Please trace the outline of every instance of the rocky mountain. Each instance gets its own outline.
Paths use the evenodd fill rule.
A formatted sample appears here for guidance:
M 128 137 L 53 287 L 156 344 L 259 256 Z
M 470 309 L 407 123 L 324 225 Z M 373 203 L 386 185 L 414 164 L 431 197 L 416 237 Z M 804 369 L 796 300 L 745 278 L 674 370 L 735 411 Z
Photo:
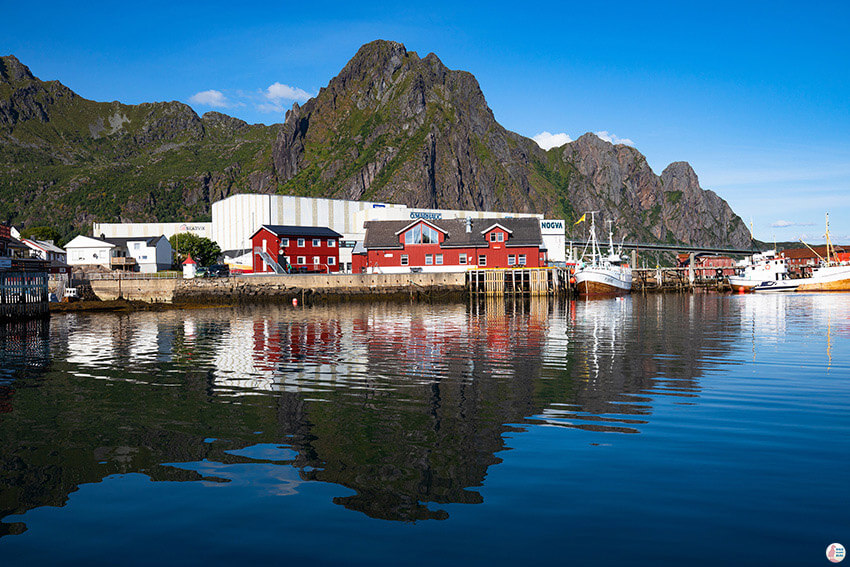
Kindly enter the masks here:
M 188 106 L 179 102 L 146 103 L 137 105 L 96 102 L 81 97 L 57 81 L 41 82 L 13 56 L 0 57 L 0 221 L 9 221 L 19 226 L 53 225 L 67 235 L 90 232 L 91 221 L 168 221 L 209 217 L 211 203 L 235 191 L 273 191 L 276 186 L 270 151 L 279 127 L 254 125 L 213 111 L 200 117 Z
M 261 192 L 397 202 L 411 206 L 537 212 L 574 222 L 584 210 L 601 210 L 601 220 L 613 220 L 618 234 L 631 239 L 743 247 L 751 243 L 746 226 L 723 199 L 700 188 L 697 176 L 687 163 L 677 161 L 657 176 L 633 147 L 609 144 L 590 133 L 560 148 L 544 151 L 533 141 L 503 128 L 496 121 L 475 78 L 468 72 L 448 70 L 434 53 L 421 58 L 397 42 L 376 41 L 363 46 L 334 79 L 302 106 L 294 105 L 281 126 L 251 125 L 215 112 L 199 117 L 187 106 L 177 102 L 128 105 L 87 101 L 57 82 L 41 82 L 13 57 L 0 58 L 0 215 L 21 225 L 47 219 L 69 230 L 86 231 L 90 221 L 204 219 L 212 201 L 235 192 Z

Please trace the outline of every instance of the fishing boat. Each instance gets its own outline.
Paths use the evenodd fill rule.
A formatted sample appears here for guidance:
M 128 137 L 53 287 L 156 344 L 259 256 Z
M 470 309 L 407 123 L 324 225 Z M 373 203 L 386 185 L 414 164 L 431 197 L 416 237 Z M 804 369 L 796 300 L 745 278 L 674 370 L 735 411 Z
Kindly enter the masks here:
M 813 268 L 811 275 L 801 279 L 797 291 L 850 291 L 850 263 L 839 261 L 830 239 L 828 212 L 826 218 L 826 258 L 818 256 L 821 262 L 818 267 Z M 809 245 L 803 242 L 811 250 L 817 254 Z
M 767 281 L 777 281 L 782 280 L 786 277 L 788 272 L 785 258 L 778 256 L 775 250 L 769 250 L 749 257 L 737 266 L 735 275 L 728 277 L 730 285 L 734 291 L 744 292 L 753 291 L 755 286 Z
M 575 273 L 575 278 L 577 293 L 584 296 L 619 295 L 630 293 L 632 282 L 632 268 L 625 264 L 622 255 L 622 243 L 619 250 L 615 252 L 613 241 L 613 233 L 610 228 L 611 221 L 609 221 L 609 240 L 608 255 L 603 255 L 596 236 L 595 227 L 595 211 L 591 211 L 591 225 L 589 237 L 582 256 L 582 261 Z

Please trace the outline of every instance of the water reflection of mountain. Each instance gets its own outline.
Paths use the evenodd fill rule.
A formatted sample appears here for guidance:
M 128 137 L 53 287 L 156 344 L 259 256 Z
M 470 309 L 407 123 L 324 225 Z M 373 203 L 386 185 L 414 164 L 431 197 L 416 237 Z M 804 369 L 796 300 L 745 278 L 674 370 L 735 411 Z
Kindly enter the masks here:
M 722 301 L 681 296 L 570 304 L 520 301 L 457 305 L 354 305 L 298 310 L 280 307 L 122 315 L 72 315 L 53 318 L 50 331 L 53 362 L 36 387 L 18 390 L 0 428 L 0 518 L 38 506 L 63 504 L 77 487 L 115 473 L 142 472 L 157 480 L 199 480 L 205 473 L 162 463 L 252 463 L 258 460 L 232 451 L 260 443 L 282 444 L 293 449 L 293 457 L 278 466 L 294 466 L 302 480 L 327 481 L 350 488 L 355 494 L 336 498 L 337 503 L 377 518 L 409 521 L 447 517 L 440 504 L 482 502 L 478 488 L 505 445 L 504 434 L 520 424 L 541 422 L 602 431 L 636 431 L 649 419 L 655 395 L 695 396 L 704 364 L 724 354 L 735 338 L 727 334 L 701 335 L 701 322 L 716 317 L 734 317 Z M 5 524 L 6 531 L 19 531 L 23 526 Z
M 591 430 L 636 433 L 651 413 L 653 398 L 661 395 L 681 398 L 680 404 L 699 394 L 699 379 L 708 363 L 723 358 L 738 340 L 735 332 L 710 332 L 723 319 L 737 316 L 737 311 L 720 297 L 701 295 L 656 295 L 645 298 L 635 297 L 603 301 L 585 300 L 573 302 L 564 331 L 569 340 L 564 350 L 566 365 L 549 364 L 543 374 L 553 380 L 542 380 L 543 398 L 539 404 L 545 408 L 539 418 L 550 424 Z

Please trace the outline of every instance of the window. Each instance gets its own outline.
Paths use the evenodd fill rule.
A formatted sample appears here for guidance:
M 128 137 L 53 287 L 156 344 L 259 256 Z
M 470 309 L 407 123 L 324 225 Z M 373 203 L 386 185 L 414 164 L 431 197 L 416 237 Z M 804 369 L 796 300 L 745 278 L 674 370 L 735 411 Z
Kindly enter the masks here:
M 304 247 L 305 245 L 305 239 L 301 238 L 300 237 L 297 241 L 297 246 L 300 247 Z
M 312 243 L 313 247 L 317 247 L 321 246 L 321 240 L 316 238 L 315 237 L 312 241 Z
M 459 256 L 459 264 L 464 265 L 468 264 L 467 263 L 467 254 L 465 253 L 460 253 Z
M 306 258 L 303 256 L 299 256 L 298 255 L 296 264 L 301 265 L 306 264 Z
M 409 260 L 408 255 L 404 254 L 402 255 L 401 256 L 401 264 L 402 266 L 406 266 L 409 265 Z
M 327 258 L 327 265 L 330 266 L 334 266 L 336 263 L 336 258 L 331 256 Z
M 315 265 L 320 264 L 320 257 L 316 256 L 314 256 L 313 259 L 313 264 Z
M 481 266 L 486 266 L 486 255 L 479 255 L 478 258 L 478 265 Z
M 332 239 L 328 239 L 327 242 L 327 246 L 332 248 L 335 247 L 336 247 L 336 241 Z
M 134 244 L 133 242 L 134 250 L 140 250 L 141 244 L 142 243 L 136 242 Z
M 436 254 L 435 261 L 436 265 L 442 265 L 443 263 L 443 254 Z
M 526 256 L 525 254 L 521 254 L 520 256 L 519 254 L 519 265 L 523 265 L 522 266 L 526 265 Z
M 287 238 L 281 238 L 280 241 L 280 246 L 281 248 L 290 246 L 289 245 L 289 239 Z
M 490 234 L 490 241 L 492 242 L 496 242 L 496 233 L 494 232 Z
M 512 266 L 516 264 L 516 256 L 512 254 L 508 256 L 508 265 L 511 266 Z
M 435 244 L 439 242 L 438 234 L 436 230 L 425 224 L 419 224 L 414 227 L 405 233 L 405 244 Z
M 425 257 L 425 264 L 428 265 L 433 265 L 433 255 L 431 254 L 426 254 Z

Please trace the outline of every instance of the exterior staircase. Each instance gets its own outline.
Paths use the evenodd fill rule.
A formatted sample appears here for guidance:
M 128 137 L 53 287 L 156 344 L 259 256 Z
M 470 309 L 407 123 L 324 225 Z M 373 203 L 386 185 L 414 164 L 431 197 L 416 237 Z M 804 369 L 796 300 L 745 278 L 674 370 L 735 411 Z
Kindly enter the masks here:
M 260 257 L 265 263 L 273 269 L 275 274 L 282 274 L 286 273 L 283 267 L 280 266 L 272 257 L 268 252 L 259 247 L 254 247 L 254 253 Z

